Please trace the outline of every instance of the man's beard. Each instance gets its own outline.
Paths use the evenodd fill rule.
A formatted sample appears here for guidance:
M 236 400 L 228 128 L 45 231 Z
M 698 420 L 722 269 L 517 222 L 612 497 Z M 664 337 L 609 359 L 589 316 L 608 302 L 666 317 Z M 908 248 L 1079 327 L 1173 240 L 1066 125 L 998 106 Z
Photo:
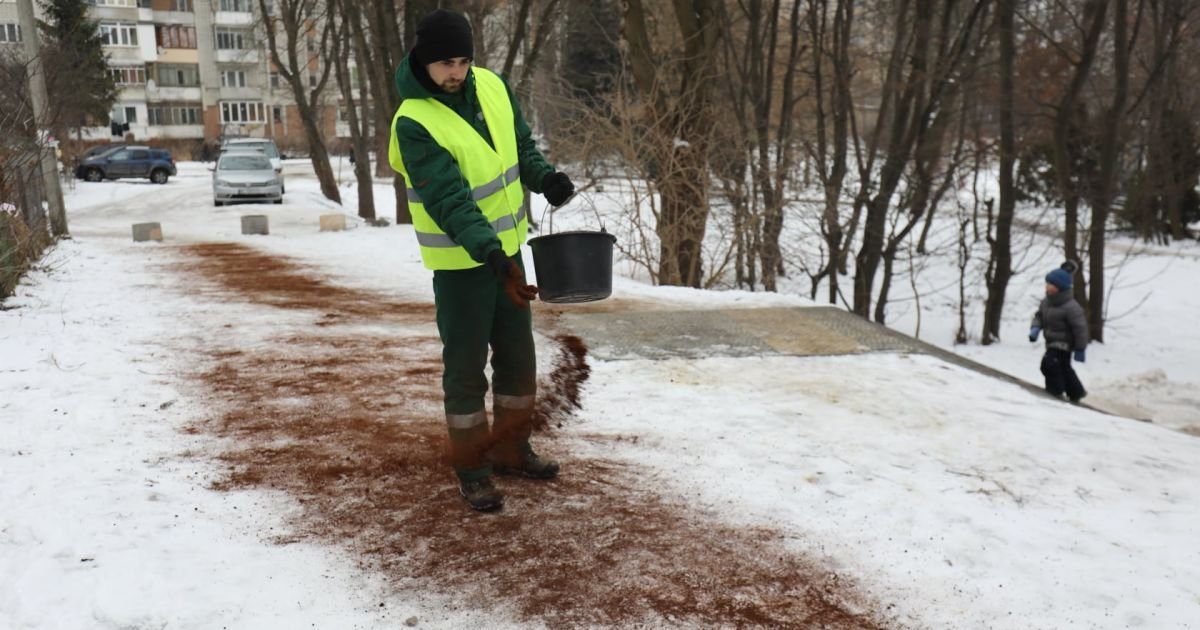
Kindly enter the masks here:
M 455 93 L 461 89 L 463 85 L 464 81 L 454 81 L 448 80 L 439 86 L 444 91 L 448 93 Z

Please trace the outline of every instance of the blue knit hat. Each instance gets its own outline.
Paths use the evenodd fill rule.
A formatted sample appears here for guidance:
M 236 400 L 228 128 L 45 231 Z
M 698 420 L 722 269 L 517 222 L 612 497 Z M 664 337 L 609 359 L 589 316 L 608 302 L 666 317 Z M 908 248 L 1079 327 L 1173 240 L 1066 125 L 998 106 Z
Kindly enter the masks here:
M 1062 268 L 1058 268 L 1048 273 L 1045 277 L 1046 282 L 1055 286 L 1061 291 L 1066 291 L 1071 289 L 1073 285 L 1073 279 L 1072 274 Z

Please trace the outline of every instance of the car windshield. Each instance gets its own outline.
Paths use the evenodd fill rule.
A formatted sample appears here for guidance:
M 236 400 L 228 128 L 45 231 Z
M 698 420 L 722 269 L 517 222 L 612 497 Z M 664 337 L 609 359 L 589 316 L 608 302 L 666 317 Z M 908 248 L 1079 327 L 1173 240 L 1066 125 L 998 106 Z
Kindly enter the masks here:
M 279 154 L 274 144 L 269 142 L 249 142 L 247 143 L 238 143 L 230 145 L 230 148 L 255 150 L 260 151 L 270 158 L 278 158 Z
M 218 165 L 218 170 L 227 171 L 244 171 L 267 170 L 272 168 L 270 163 L 264 156 L 254 155 L 229 155 L 222 157 Z
M 123 149 L 125 147 L 122 145 L 120 146 L 108 147 L 98 150 L 91 154 L 88 158 L 97 158 L 109 156 L 119 150 Z

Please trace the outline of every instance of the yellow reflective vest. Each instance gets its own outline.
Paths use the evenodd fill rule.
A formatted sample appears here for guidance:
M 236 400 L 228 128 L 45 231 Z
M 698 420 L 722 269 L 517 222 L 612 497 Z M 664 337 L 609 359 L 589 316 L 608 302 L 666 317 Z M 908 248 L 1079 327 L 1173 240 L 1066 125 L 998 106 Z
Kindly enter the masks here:
M 497 234 L 507 256 L 514 256 L 527 237 L 528 223 L 520 175 L 514 114 L 507 90 L 499 76 L 483 68 L 472 68 L 477 98 L 494 144 L 494 149 L 471 125 L 450 108 L 433 98 L 404 100 L 392 119 L 389 158 L 391 166 L 404 177 L 413 224 L 423 262 L 427 268 L 434 270 L 453 270 L 473 268 L 482 265 L 470 257 L 467 251 L 443 231 L 428 213 L 405 168 L 396 132 L 396 123 L 404 116 L 423 126 L 437 144 L 449 152 L 469 185 L 472 197 Z

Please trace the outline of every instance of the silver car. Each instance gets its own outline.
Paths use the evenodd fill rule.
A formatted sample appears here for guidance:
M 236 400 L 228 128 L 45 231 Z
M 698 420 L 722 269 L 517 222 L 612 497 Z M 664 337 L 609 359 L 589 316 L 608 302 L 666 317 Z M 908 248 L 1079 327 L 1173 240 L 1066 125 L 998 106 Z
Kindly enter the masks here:
M 267 156 L 283 182 L 282 164 L 281 160 L 282 156 L 273 140 L 269 138 L 232 138 L 224 141 L 221 147 L 221 153 L 230 152 L 252 150 L 261 152 Z M 285 185 L 281 183 L 281 187 L 285 188 Z
M 214 204 L 218 206 L 241 201 L 256 202 L 269 200 L 276 204 L 282 204 L 282 183 L 281 178 L 265 155 L 256 151 L 228 152 L 220 156 L 213 171 L 213 184 Z

